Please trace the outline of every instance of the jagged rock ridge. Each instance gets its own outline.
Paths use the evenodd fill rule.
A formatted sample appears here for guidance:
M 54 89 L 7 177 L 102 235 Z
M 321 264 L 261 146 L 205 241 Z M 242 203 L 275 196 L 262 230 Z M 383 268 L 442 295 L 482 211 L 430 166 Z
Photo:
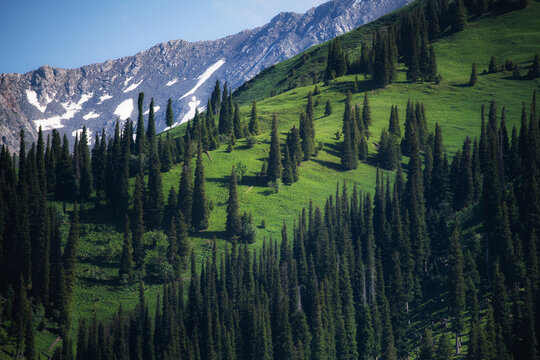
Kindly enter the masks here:
M 39 125 L 48 132 L 54 128 L 73 137 L 85 124 L 92 134 L 104 128 L 108 131 L 112 130 L 116 119 L 136 118 L 137 94 L 141 91 L 154 98 L 158 131 L 165 128 L 165 111 L 168 98 L 172 98 L 177 123 L 189 120 L 197 107 L 202 110 L 217 78 L 228 83 L 230 88 L 236 88 L 265 68 L 295 55 L 312 46 L 328 40 L 408 4 L 412 0 L 332 0 L 302 14 L 285 12 L 277 15 L 266 25 L 212 41 L 189 42 L 182 40 L 174 40 L 159 44 L 136 55 L 85 66 L 75 69 L 64 69 L 45 66 L 25 74 L 0 74 L 0 142 L 7 144 L 13 149 L 18 146 L 18 134 L 23 127 L 30 140 L 35 140 Z M 147 108 L 150 99 L 146 98 L 144 103 Z

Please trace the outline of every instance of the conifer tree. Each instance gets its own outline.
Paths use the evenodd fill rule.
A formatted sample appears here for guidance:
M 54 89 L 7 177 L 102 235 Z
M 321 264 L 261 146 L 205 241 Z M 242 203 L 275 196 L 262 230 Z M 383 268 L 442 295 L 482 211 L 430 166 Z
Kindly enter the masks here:
M 391 113 L 389 123 L 388 133 L 392 135 L 399 139 L 401 138 L 401 131 L 399 121 L 399 116 L 398 109 L 397 105 L 391 107 Z
M 450 360 L 452 357 L 452 353 L 450 341 L 447 335 L 446 334 L 442 334 L 439 338 L 439 339 L 435 356 L 435 360 Z
M 343 167 L 347 170 L 351 170 L 357 168 L 358 156 L 358 152 L 355 146 L 355 135 L 354 128 L 355 124 L 353 122 L 351 104 L 351 96 L 350 91 L 347 95 L 345 102 L 345 108 L 343 116 L 343 139 L 341 151 L 341 163 Z
M 68 138 L 64 135 L 62 148 L 61 152 L 56 168 L 56 185 L 55 196 L 60 200 L 68 200 L 74 196 L 76 192 L 75 177 L 73 171 L 73 166 L 72 159 L 70 154 Z M 22 159 L 21 155 L 18 159 Z M 25 176 L 20 174 L 20 177 Z
M 260 134 L 258 115 L 257 109 L 255 100 L 252 103 L 251 114 L 249 124 L 248 126 L 249 132 L 252 136 Z
M 286 142 L 288 147 L 291 158 L 295 163 L 295 165 L 300 165 L 303 158 L 303 153 L 302 151 L 300 133 L 298 129 L 294 124 L 293 127 L 289 133 L 288 133 Z
M 24 358 L 28 360 L 35 360 L 36 356 L 35 343 L 34 332 L 33 315 L 31 310 L 28 310 L 26 326 L 25 343 Z
M 471 74 L 469 82 L 469 86 L 473 86 L 478 82 L 477 71 L 476 63 L 474 62 L 473 61 L 472 66 Z
M 191 224 L 192 211 L 193 203 L 193 179 L 191 163 L 192 159 L 191 146 L 191 142 L 188 137 L 184 152 L 184 161 L 180 180 L 178 196 L 178 202 L 177 202 L 179 210 L 181 211 L 184 217 L 184 221 L 189 225 Z
M 143 246 L 144 222 L 143 197 L 144 195 L 144 181 L 141 173 L 138 173 L 136 177 L 134 190 L 133 193 L 133 218 L 132 222 L 133 226 L 132 233 L 133 258 L 135 263 L 135 267 L 138 269 L 142 266 L 143 260 Z
M 540 58 L 538 54 L 535 54 L 533 58 L 533 62 L 528 73 L 528 77 L 533 79 L 539 77 L 540 75 Z
M 245 136 L 240 118 L 240 111 L 239 106 L 237 101 L 235 104 L 235 106 L 233 120 L 233 125 L 234 135 L 236 139 L 240 139 L 245 137 Z
M 121 257 L 120 261 L 119 276 L 121 282 L 128 283 L 131 281 L 133 274 L 133 266 L 134 268 L 133 257 L 132 235 L 131 233 L 129 217 L 126 215 L 123 241 L 123 245 Z
M 155 121 L 154 104 L 154 100 L 152 97 L 149 107 L 148 125 L 146 133 L 149 146 L 150 150 L 150 155 L 153 147 L 156 146 L 156 130 Z
M 83 199 L 88 199 L 91 195 L 93 191 L 93 180 L 92 176 L 91 163 L 90 152 L 88 146 L 88 142 L 87 131 L 86 126 L 83 126 L 83 130 L 81 134 L 81 139 L 79 144 L 80 148 L 80 161 L 81 165 L 80 194 Z
M 71 312 L 73 299 L 73 293 L 75 284 L 79 235 L 79 218 L 77 205 L 75 203 L 73 210 L 68 238 L 65 247 L 63 256 L 64 266 L 65 292 L 66 293 L 65 300 L 65 310 L 68 317 L 64 320 L 63 326 L 66 331 L 69 330 Z
M 424 331 L 421 342 L 420 347 L 420 351 L 418 359 L 421 360 L 433 360 L 434 358 L 434 354 L 433 341 L 432 332 L 430 329 L 426 328 Z
M 488 72 L 491 73 L 495 73 L 499 71 L 499 68 L 496 56 L 492 55 L 490 59 L 490 62 L 488 68 Z
M 451 27 L 453 32 L 458 32 L 464 30 L 465 27 L 467 22 L 467 11 L 464 5 L 462 0 L 456 0 L 453 6 L 453 10 L 454 14 L 453 14 Z
M 272 127 L 269 156 L 268 161 L 267 182 L 275 182 L 282 177 L 282 165 L 280 149 L 279 137 L 277 125 L 277 117 L 274 112 L 273 117 Z
M 325 105 L 325 110 L 324 115 L 327 116 L 331 115 L 333 110 L 332 107 L 332 105 L 330 101 L 331 100 L 327 100 L 326 104 Z
M 231 172 L 231 177 L 229 185 L 229 195 L 227 208 L 227 212 L 226 231 L 229 237 L 234 237 L 239 235 L 241 230 L 241 226 L 239 210 L 239 205 L 237 189 L 237 177 L 234 165 Z
M 371 117 L 371 112 L 370 108 L 368 95 L 366 91 L 364 98 L 363 106 L 362 111 L 362 122 L 363 122 L 366 133 L 368 133 L 368 128 L 371 124 L 372 120 Z
M 285 151 L 283 161 L 283 170 L 282 177 L 283 183 L 287 185 L 291 185 L 294 181 L 293 170 L 293 166 L 294 162 L 291 158 L 289 150 L 289 147 L 286 143 L 285 147 Z
M 307 118 L 306 114 L 303 110 L 300 115 L 299 130 L 302 141 L 301 145 L 303 153 L 303 160 L 307 161 L 310 159 L 314 151 L 314 147 L 315 145 L 313 139 L 311 135 L 309 121 Z
M 169 128 L 170 127 L 174 124 L 174 116 L 172 108 L 172 102 L 171 98 L 169 98 L 167 106 L 166 115 L 166 124 Z
M 144 153 L 145 147 L 145 142 L 146 138 L 145 131 L 144 117 L 143 113 L 144 113 L 143 107 L 144 103 L 144 93 L 140 92 L 138 96 L 138 118 L 136 135 L 136 153 L 139 157 Z M 106 141 L 104 137 L 102 137 L 102 141 Z
M 192 214 L 191 224 L 194 229 L 199 230 L 203 230 L 207 228 L 209 224 L 209 208 L 207 203 L 206 188 L 206 181 L 202 156 L 201 144 L 199 141 L 195 173 L 195 177 L 193 191 Z
M 451 301 L 450 306 L 451 313 L 453 317 L 453 328 L 456 335 L 456 355 L 459 355 L 460 345 L 460 336 L 464 328 L 465 295 L 465 282 L 463 274 L 464 269 L 463 256 L 459 230 L 455 228 L 450 240 L 449 254 L 449 258 L 450 274 L 449 272 Z
M 216 83 L 215 84 L 214 89 L 211 95 L 210 100 L 211 109 L 213 114 L 218 114 L 219 110 L 220 110 L 221 100 L 221 94 L 220 83 L 219 79 L 216 79 Z

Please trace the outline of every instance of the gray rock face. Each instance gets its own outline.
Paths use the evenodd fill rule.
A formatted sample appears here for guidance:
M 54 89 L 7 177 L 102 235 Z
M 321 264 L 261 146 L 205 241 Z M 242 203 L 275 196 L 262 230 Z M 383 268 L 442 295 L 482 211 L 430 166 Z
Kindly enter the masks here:
M 75 69 L 52 68 L 46 65 L 25 74 L 0 74 L 0 142 L 8 145 L 12 150 L 17 147 L 20 128 L 25 129 L 28 140 L 35 140 L 39 125 L 47 132 L 54 128 L 73 137 L 85 125 L 92 134 L 104 128 L 110 132 L 114 127 L 115 119 L 137 118 L 137 96 L 142 90 L 145 94 L 145 112 L 152 96 L 155 102 L 156 126 L 159 131 L 165 128 L 165 114 L 167 99 L 172 98 L 176 124 L 191 119 L 196 108 L 203 109 L 217 79 L 228 84 L 229 88 L 234 89 L 267 67 L 296 55 L 309 47 L 333 38 L 405 5 L 413 0 L 332 0 L 308 11 L 304 14 L 292 13 L 280 13 L 264 26 L 248 30 L 213 41 L 189 42 L 182 40 L 174 40 L 159 44 L 135 55 Z

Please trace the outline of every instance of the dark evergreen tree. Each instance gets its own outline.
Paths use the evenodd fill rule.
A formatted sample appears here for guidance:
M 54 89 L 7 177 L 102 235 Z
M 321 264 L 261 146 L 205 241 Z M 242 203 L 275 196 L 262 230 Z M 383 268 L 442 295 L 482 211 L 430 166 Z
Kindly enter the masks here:
M 237 188 L 237 177 L 234 165 L 231 172 L 231 177 L 229 185 L 229 196 L 228 200 L 227 211 L 226 232 L 231 238 L 239 235 L 241 230 L 241 221 L 239 211 L 239 204 Z
M 191 224 L 194 229 L 199 231 L 208 228 L 209 224 L 209 208 L 206 193 L 206 181 L 202 156 L 201 144 L 199 142 L 198 153 L 195 171 L 195 177 L 193 191 L 192 213 Z
M 144 112 L 143 108 L 144 104 L 144 93 L 140 92 L 138 96 L 138 118 L 136 136 L 136 153 L 139 157 L 144 153 L 145 149 L 145 144 L 146 136 L 145 131 L 144 116 Z M 105 141 L 105 139 L 102 135 L 102 141 Z
M 469 82 L 469 86 L 474 86 L 478 81 L 477 70 L 475 62 L 474 63 L 473 61 L 472 66 L 471 74 Z
M 254 100 L 252 103 L 251 114 L 249 123 L 248 127 L 250 135 L 257 135 L 260 133 L 259 124 L 258 114 L 257 110 L 256 103 Z
M 268 162 L 268 169 L 266 178 L 268 182 L 275 182 L 282 177 L 282 165 L 280 148 L 279 135 L 277 125 L 277 117 L 274 112 L 273 117 L 272 128 L 270 146 Z
M 177 202 L 179 210 L 181 211 L 184 217 L 184 221 L 189 225 L 191 222 L 193 203 L 193 177 L 191 163 L 192 159 L 191 146 L 191 142 L 188 136 L 184 152 L 184 159 L 180 181 L 179 185 L 178 200 Z
M 467 11 L 464 5 L 462 0 L 458 0 L 454 2 L 453 9 L 452 23 L 451 25 L 452 31 L 457 32 L 464 30 L 465 27 L 467 23 Z
M 174 116 L 172 108 L 172 100 L 169 98 L 167 106 L 166 115 L 166 124 L 169 128 L 170 127 L 174 124 Z
M 460 235 L 460 231 L 456 228 L 453 233 L 450 240 L 450 246 L 448 251 L 450 272 L 449 272 L 451 300 L 450 305 L 450 309 L 453 319 L 452 325 L 456 338 L 456 354 L 459 354 L 460 344 L 460 336 L 464 329 L 465 296 L 465 282 L 463 273 L 464 269 L 464 263 Z

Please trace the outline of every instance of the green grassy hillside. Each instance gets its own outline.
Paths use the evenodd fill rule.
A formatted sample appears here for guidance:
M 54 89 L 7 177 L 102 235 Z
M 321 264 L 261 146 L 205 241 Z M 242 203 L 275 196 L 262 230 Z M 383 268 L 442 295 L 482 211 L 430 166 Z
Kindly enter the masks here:
M 316 84 L 322 93 L 314 97 L 316 138 L 324 144 L 317 157 L 302 164 L 299 170 L 299 181 L 291 186 L 283 186 L 276 195 L 256 174 L 260 171 L 262 159 L 268 156 L 271 115 L 276 112 L 282 142 L 286 133 L 295 123 L 298 127 L 300 109 L 305 106 L 307 94 L 314 89 L 312 72 L 321 73 L 326 57 L 326 44 L 319 45 L 289 60 L 271 67 L 244 85 L 235 95 L 241 106 L 241 115 L 247 119 L 250 111 L 249 103 L 256 99 L 263 132 L 258 137 L 259 143 L 249 150 L 244 140 L 237 141 L 234 151 L 227 153 L 225 144 L 205 158 L 207 195 L 214 205 L 210 218 L 210 226 L 206 231 L 196 234 L 191 240 L 198 258 L 203 259 L 210 251 L 210 240 L 216 237 L 220 248 L 224 245 L 228 177 L 232 166 L 240 162 L 247 167 L 247 173 L 239 187 L 240 211 L 252 213 L 255 226 L 266 221 L 266 228 L 257 228 L 257 241 L 252 247 L 259 248 L 265 238 L 279 238 L 282 224 L 286 220 L 289 226 L 298 212 L 312 200 L 315 206 L 323 206 L 325 199 L 336 191 L 336 183 L 346 181 L 351 189 L 354 183 L 361 191 L 373 191 L 376 171 L 373 158 L 376 153 L 373 142 L 378 141 L 381 130 L 388 126 L 391 105 L 398 105 L 401 125 L 405 117 L 405 107 L 408 99 L 425 103 L 429 130 L 433 130 L 436 122 L 441 124 L 449 156 L 460 147 L 465 136 L 478 136 L 480 130 L 479 107 L 494 98 L 499 107 L 506 106 L 508 126 L 519 125 L 522 100 L 530 98 L 534 89 L 540 90 L 540 80 L 514 80 L 510 72 L 480 75 L 477 86 L 468 87 L 471 63 L 476 61 L 480 73 L 487 67 L 491 55 L 495 55 L 502 64 L 507 58 L 525 67 L 529 66 L 534 54 L 540 51 L 540 3 L 534 1 L 527 9 L 498 15 L 487 16 L 471 20 L 463 32 L 443 36 L 434 42 L 438 63 L 438 70 L 444 80 L 438 86 L 433 83 L 412 83 L 406 82 L 404 68 L 400 68 L 397 82 L 386 88 L 372 91 L 370 80 L 360 79 L 361 92 L 353 94 L 353 103 L 362 103 L 365 90 L 369 92 L 373 121 L 369 146 L 371 160 L 352 171 L 342 171 L 338 154 L 340 143 L 333 133 L 341 130 L 345 93 L 353 87 L 354 75 L 345 76 L 334 80 L 326 86 L 321 82 Z M 137 286 L 125 287 L 119 286 L 116 281 L 123 230 L 102 216 L 90 213 L 83 220 L 76 291 L 74 297 L 76 313 L 75 318 L 97 316 L 100 320 L 109 319 L 121 303 L 125 310 L 133 309 L 137 301 Z M 407 11 L 412 5 L 342 36 L 343 47 L 353 58 L 358 55 L 361 43 L 375 27 L 391 22 L 401 11 Z M 163 188 L 165 199 L 171 187 L 178 188 L 182 165 L 176 165 L 170 172 L 163 174 Z M 55 338 L 46 328 L 37 337 L 38 350 L 47 350 Z M 160 290 L 159 286 L 148 285 L 147 298 L 154 299 Z M 324 105 L 329 99 L 333 106 L 333 115 L 324 117 Z M 182 132 L 183 126 L 170 131 L 175 136 Z M 299 85 L 291 90 L 283 91 L 289 87 L 289 82 Z M 0 352 L 0 360 L 6 355 Z M 64 228 L 67 233 L 67 219 Z

